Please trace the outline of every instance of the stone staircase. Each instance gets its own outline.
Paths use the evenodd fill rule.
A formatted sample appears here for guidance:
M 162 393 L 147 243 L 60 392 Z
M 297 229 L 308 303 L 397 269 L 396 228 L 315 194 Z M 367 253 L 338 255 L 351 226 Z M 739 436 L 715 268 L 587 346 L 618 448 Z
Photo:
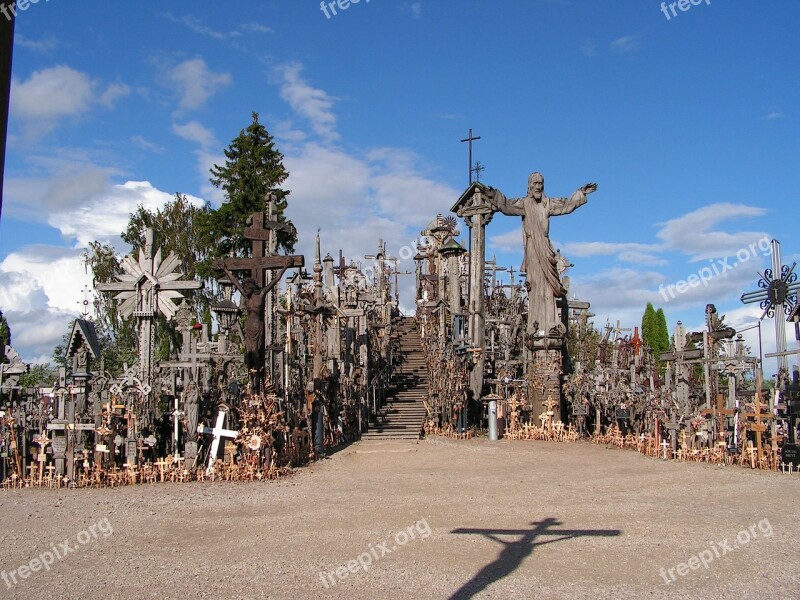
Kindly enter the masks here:
M 427 394 L 428 378 L 427 367 L 419 333 L 412 318 L 404 317 L 397 322 L 396 329 L 398 337 L 394 372 L 392 380 L 392 387 L 387 394 L 386 404 L 371 423 L 368 431 L 362 436 L 362 440 L 419 440 L 426 413 L 423 401 Z

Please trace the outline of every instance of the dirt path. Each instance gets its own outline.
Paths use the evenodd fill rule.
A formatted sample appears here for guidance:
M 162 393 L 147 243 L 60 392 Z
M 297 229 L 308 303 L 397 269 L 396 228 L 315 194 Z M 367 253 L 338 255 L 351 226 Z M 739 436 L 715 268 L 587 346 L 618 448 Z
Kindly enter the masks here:
M 739 468 L 661 462 L 629 451 L 609 450 L 591 444 L 428 440 L 416 444 L 370 442 L 355 444 L 283 481 L 257 484 L 167 484 L 100 490 L 37 490 L 0 492 L 0 598 L 384 598 L 800 598 L 800 547 L 797 541 L 800 476 L 759 473 Z

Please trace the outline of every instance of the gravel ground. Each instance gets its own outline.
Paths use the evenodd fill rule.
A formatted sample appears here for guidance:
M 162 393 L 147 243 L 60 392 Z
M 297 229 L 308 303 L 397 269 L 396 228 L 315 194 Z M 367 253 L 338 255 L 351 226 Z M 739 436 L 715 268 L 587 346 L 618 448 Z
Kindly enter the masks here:
M 396 442 L 358 442 L 282 481 L 253 484 L 162 484 L 98 490 L 21 490 L 0 492 L 0 598 L 386 598 L 800 598 L 800 548 L 797 541 L 800 475 L 761 473 L 739 468 L 666 462 L 586 443 L 454 441 L 434 438 L 415 444 Z

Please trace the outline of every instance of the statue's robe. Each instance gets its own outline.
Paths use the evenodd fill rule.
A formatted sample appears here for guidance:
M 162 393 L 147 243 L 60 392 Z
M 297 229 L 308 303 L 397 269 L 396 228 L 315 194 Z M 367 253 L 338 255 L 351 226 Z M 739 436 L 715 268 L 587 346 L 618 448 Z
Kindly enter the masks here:
M 524 255 L 522 267 L 526 274 L 526 281 L 529 285 L 529 309 L 527 334 L 535 334 L 534 323 L 538 321 L 538 330 L 546 334 L 561 322 L 555 299 L 567 296 L 560 280 L 556 255 L 549 238 L 549 217 L 569 214 L 587 202 L 586 194 L 579 189 L 569 198 L 550 198 L 544 195 L 539 202 L 531 197 L 508 199 L 499 190 L 495 190 L 494 203 L 503 214 L 510 216 L 522 216 Z

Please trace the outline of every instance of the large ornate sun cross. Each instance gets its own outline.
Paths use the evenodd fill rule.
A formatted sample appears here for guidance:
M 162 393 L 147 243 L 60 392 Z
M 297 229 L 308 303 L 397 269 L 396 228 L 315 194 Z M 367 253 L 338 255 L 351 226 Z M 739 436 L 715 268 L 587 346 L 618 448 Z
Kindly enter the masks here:
M 129 255 L 125 257 L 121 263 L 124 273 L 116 275 L 117 282 L 96 284 L 96 290 L 103 292 L 118 292 L 113 298 L 119 302 L 119 314 L 124 318 L 132 316 L 138 319 L 139 339 L 139 365 L 144 384 L 151 384 L 153 344 L 153 317 L 160 313 L 168 320 L 172 320 L 178 309 L 178 305 L 173 302 L 183 298 L 181 291 L 196 290 L 203 286 L 202 282 L 191 280 L 181 280 L 182 274 L 176 271 L 181 264 L 181 260 L 172 252 L 163 261 L 160 247 L 154 251 L 154 231 L 148 228 L 145 233 L 145 244 L 139 251 L 138 260 Z
M 741 295 L 741 301 L 746 304 L 759 303 L 760 307 L 764 310 L 761 319 L 774 317 L 776 337 L 776 353 L 767 356 L 776 356 L 778 360 L 779 372 L 788 372 L 787 345 L 784 315 L 788 316 L 796 305 L 798 301 L 798 289 L 800 289 L 800 282 L 795 272 L 796 262 L 789 266 L 781 264 L 780 243 L 776 240 L 771 241 L 771 269 L 767 269 L 762 273 L 758 273 L 760 277 L 758 284 L 759 290 Z

